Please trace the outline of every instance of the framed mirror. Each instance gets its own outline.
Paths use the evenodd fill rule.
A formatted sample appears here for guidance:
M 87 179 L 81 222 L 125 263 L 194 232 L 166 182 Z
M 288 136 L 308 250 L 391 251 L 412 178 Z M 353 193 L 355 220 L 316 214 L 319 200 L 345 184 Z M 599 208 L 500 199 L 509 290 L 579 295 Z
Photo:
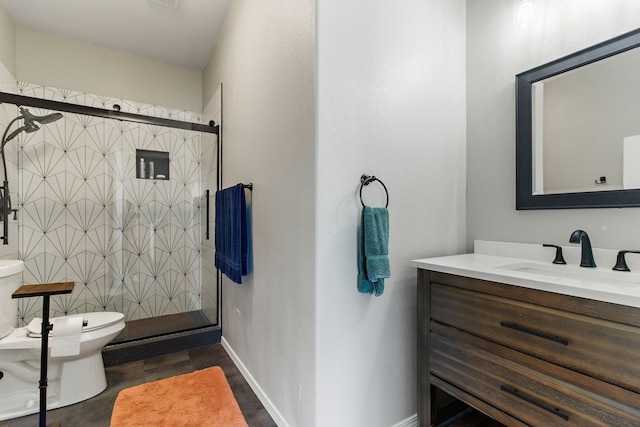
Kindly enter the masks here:
M 638 29 L 522 73 L 516 76 L 516 210 L 551 209 L 640 207 L 640 84 L 637 79 L 640 72 L 640 29 Z

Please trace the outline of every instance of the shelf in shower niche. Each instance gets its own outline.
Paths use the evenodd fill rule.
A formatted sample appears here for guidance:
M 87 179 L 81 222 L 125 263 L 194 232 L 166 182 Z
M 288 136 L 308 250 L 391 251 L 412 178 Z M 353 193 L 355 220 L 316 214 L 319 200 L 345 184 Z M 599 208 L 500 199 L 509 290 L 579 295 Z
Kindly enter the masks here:
M 169 180 L 169 152 L 136 149 L 136 178 L 140 179 Z

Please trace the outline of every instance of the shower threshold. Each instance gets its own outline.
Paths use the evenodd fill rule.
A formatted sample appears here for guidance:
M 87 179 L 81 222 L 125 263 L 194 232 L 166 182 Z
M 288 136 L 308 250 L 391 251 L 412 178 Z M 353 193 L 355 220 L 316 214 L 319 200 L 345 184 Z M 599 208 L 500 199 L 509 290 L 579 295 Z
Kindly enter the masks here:
M 221 327 L 211 323 L 202 311 L 188 312 L 126 322 L 126 327 L 117 337 L 102 350 L 103 361 L 105 367 L 113 366 L 149 358 L 161 356 L 208 345 L 221 343 Z

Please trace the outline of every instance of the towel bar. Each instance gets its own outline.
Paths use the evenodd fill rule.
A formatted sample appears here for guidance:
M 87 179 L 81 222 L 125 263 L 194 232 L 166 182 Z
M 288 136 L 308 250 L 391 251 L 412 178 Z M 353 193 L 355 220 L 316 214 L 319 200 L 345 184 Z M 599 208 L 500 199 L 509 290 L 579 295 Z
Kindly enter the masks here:
M 387 188 L 383 182 L 379 179 L 374 176 L 369 176 L 365 174 L 363 174 L 360 180 L 361 182 L 359 194 L 360 196 L 360 200 L 363 207 L 365 207 L 365 205 L 362 199 L 362 190 L 364 186 L 366 186 L 375 181 L 377 181 L 381 184 L 385 191 L 386 195 L 386 203 L 385 208 L 387 208 L 389 204 L 389 194 Z

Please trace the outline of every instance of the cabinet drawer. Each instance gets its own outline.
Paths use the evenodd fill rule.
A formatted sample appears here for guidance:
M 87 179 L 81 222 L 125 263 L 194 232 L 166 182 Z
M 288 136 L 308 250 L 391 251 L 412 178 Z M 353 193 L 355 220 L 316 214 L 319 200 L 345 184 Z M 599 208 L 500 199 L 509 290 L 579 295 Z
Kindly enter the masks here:
M 640 328 L 566 312 L 554 309 L 449 286 L 431 283 L 431 319 L 542 359 L 640 393 Z
M 431 342 L 431 375 L 436 377 L 456 387 L 498 409 L 508 415 L 526 424 L 534 426 L 637 426 L 640 418 L 640 408 L 631 407 L 582 389 L 536 370 L 519 364 L 498 355 L 503 353 L 501 346 L 448 327 L 433 323 L 432 327 Z M 482 346 L 473 345 L 474 340 L 483 341 Z

